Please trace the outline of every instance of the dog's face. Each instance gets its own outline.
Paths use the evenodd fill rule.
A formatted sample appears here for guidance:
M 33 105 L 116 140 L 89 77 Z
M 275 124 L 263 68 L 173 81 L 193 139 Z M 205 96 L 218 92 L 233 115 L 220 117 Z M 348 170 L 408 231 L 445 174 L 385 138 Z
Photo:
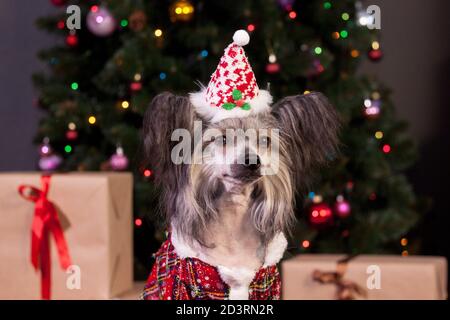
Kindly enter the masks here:
M 279 231 L 287 231 L 294 220 L 293 205 L 295 192 L 304 186 L 312 168 L 324 162 L 336 152 L 339 121 L 336 112 L 323 95 L 319 93 L 288 97 L 278 102 L 268 111 L 242 118 L 229 118 L 216 123 L 211 123 L 199 117 L 187 97 L 180 97 L 166 92 L 157 96 L 147 110 L 144 121 L 144 140 L 146 157 L 154 173 L 155 182 L 164 186 L 164 202 L 167 218 L 189 237 L 200 241 L 209 221 L 218 218 L 217 201 L 227 195 L 236 193 L 248 195 L 249 208 L 248 212 L 256 229 L 260 231 L 263 238 L 270 239 Z M 184 141 L 174 140 L 173 132 L 177 130 L 181 130 L 191 136 Z M 185 161 L 180 162 L 174 161 L 174 149 L 181 155 Z M 181 153 L 178 150 L 181 143 L 185 147 Z

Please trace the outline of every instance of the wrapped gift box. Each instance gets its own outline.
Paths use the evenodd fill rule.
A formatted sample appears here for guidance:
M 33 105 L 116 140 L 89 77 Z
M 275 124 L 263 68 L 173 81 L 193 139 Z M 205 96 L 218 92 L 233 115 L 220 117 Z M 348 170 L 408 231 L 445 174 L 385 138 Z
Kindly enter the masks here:
M 344 286 L 361 288 L 364 292 L 360 294 L 355 293 L 355 299 L 386 300 L 402 300 L 419 299 L 436 300 L 447 299 L 447 263 L 444 257 L 415 256 L 363 255 L 357 256 L 343 264 L 339 264 L 342 268 L 338 267 L 338 262 L 346 256 L 340 255 L 312 254 L 303 254 L 282 262 L 282 291 L 283 299 L 292 300 L 326 300 L 338 298 L 338 290 Z M 340 287 L 333 278 L 340 269 L 342 273 Z
M 51 176 L 48 198 L 55 206 L 64 231 L 64 236 L 68 246 L 71 262 L 80 277 L 74 281 L 73 274 L 67 273 L 61 268 L 54 238 L 50 235 L 51 279 L 51 299 L 109 299 L 130 290 L 133 286 L 132 271 L 132 175 L 128 173 L 70 173 L 68 174 L 55 174 Z M 34 213 L 35 203 L 26 200 L 18 194 L 18 185 L 25 184 L 41 189 L 40 173 L 2 173 L 0 179 L 0 299 L 41 299 L 41 280 L 39 272 L 35 270 L 30 261 L 31 239 L 31 227 Z

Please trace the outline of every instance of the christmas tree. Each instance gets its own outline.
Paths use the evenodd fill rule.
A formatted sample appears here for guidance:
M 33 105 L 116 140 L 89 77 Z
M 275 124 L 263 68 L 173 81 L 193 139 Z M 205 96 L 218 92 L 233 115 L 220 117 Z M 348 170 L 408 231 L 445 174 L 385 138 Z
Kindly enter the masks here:
M 59 36 L 58 44 L 39 53 L 39 57 L 48 64 L 49 70 L 35 75 L 34 80 L 40 92 L 39 106 L 48 112 L 41 122 L 36 139 L 42 154 L 39 165 L 42 170 L 131 170 L 134 174 L 135 256 L 137 277 L 146 275 L 151 265 L 151 255 L 160 244 L 163 226 L 158 219 L 158 192 L 152 184 L 152 169 L 140 165 L 140 133 L 143 115 L 153 96 L 165 90 L 183 94 L 197 90 L 196 80 L 206 83 L 236 29 L 245 29 L 250 33 L 251 43 L 245 48 L 260 85 L 270 84 L 270 90 L 275 99 L 289 95 L 319 91 L 324 92 L 342 116 L 341 151 L 304 193 L 298 195 L 297 206 L 298 223 L 292 241 L 294 252 L 338 252 L 355 253 L 408 252 L 406 235 L 419 218 L 417 200 L 403 172 L 412 162 L 415 154 L 413 143 L 405 135 L 406 124 L 395 118 L 395 110 L 389 99 L 389 89 L 370 76 L 355 74 L 362 59 L 380 60 L 382 53 L 378 31 L 366 28 L 370 17 L 360 3 L 351 0 L 339 1 L 266 0 L 216 1 L 173 0 L 147 1 L 140 0 L 78 1 L 51 0 L 59 8 L 53 16 L 40 18 L 37 26 Z M 68 30 L 66 8 L 76 4 L 81 10 L 81 29 Z

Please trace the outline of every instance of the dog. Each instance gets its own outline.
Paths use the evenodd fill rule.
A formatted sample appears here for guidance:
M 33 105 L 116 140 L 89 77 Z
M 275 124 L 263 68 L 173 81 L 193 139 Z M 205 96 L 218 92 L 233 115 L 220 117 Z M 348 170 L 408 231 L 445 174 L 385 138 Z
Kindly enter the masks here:
M 162 187 L 162 210 L 170 234 L 156 254 L 156 261 L 142 295 L 142 299 L 279 299 L 281 282 L 276 265 L 284 254 L 287 244 L 286 238 L 295 222 L 294 205 L 295 194 L 303 190 L 314 169 L 325 163 L 337 152 L 339 123 L 338 113 L 322 93 L 314 93 L 286 97 L 274 104 L 269 92 L 258 88 L 242 48 L 248 41 L 248 34 L 241 30 L 236 32 L 208 86 L 188 96 L 181 96 L 166 92 L 157 95 L 151 103 L 144 117 L 143 134 L 144 148 L 147 161 L 154 173 L 154 182 Z M 241 78 L 230 82 L 229 73 L 241 73 Z

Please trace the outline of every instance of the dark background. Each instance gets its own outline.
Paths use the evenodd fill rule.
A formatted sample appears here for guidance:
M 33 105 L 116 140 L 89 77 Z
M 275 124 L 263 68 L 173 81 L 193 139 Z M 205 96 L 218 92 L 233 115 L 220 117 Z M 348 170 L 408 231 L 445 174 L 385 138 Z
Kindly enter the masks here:
M 410 123 L 410 133 L 418 144 L 420 157 L 417 163 L 408 173 L 417 193 L 432 197 L 434 204 L 433 209 L 427 214 L 416 232 L 423 239 L 422 254 L 428 254 L 450 256 L 449 186 L 450 142 L 449 126 L 450 76 L 450 44 L 448 32 L 450 31 L 450 0 L 421 1 L 417 0 L 368 0 L 365 4 L 378 4 L 381 9 L 381 47 L 385 55 L 382 61 L 378 63 L 365 62 L 360 71 L 375 74 L 393 90 L 393 97 L 399 116 Z M 61 41 L 37 30 L 34 25 L 35 18 L 52 13 L 55 9 L 48 0 L 28 1 L 0 0 L 0 28 L 1 32 L 0 53 L 0 171 L 16 171 L 35 170 L 38 156 L 37 147 L 31 143 L 36 131 L 40 113 L 34 104 L 36 93 L 31 84 L 31 73 L 44 67 L 36 58 L 37 49 L 48 47 L 56 41 Z

